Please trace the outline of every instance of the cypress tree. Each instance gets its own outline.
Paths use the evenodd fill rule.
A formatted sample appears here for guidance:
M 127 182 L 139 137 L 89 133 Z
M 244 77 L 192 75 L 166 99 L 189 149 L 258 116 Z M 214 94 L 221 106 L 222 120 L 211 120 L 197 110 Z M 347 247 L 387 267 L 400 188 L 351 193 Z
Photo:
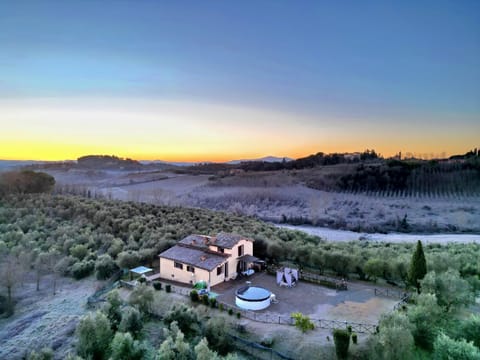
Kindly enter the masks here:
M 420 240 L 418 240 L 416 248 L 411 261 L 409 270 L 408 274 L 408 278 L 411 285 L 415 286 L 417 288 L 417 292 L 420 293 L 420 284 L 419 280 L 423 279 L 427 272 L 426 260 L 425 257 L 422 244 Z

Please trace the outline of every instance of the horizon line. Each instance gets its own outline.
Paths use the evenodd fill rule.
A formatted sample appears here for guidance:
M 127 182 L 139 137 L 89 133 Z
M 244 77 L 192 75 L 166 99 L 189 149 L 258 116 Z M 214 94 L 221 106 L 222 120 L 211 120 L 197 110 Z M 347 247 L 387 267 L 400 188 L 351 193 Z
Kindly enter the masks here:
M 362 153 L 368 150 L 374 151 L 381 157 L 386 159 L 395 157 L 401 154 L 401 159 L 437 160 L 447 159 L 453 156 L 465 154 L 474 149 L 465 150 L 467 151 L 454 154 L 448 154 L 444 151 L 439 153 L 427 152 L 405 152 L 401 151 L 389 156 L 376 152 L 374 148 L 361 151 L 345 152 L 328 152 L 319 151 L 297 157 L 293 156 L 282 156 L 272 155 L 254 156 L 247 158 L 241 156 L 231 158 L 227 160 L 221 159 L 205 159 L 205 158 L 197 160 L 189 158 L 169 159 L 162 159 L 156 156 L 152 157 L 122 156 L 114 154 L 101 153 L 92 153 L 79 156 L 75 159 L 70 159 L 66 158 L 62 159 L 50 159 L 18 158 L 0 158 L 0 161 L 43 162 L 55 163 L 58 162 L 75 162 L 80 158 L 86 156 L 114 156 L 123 159 L 128 159 L 140 162 L 148 162 L 183 163 L 227 163 L 233 161 L 242 161 L 257 160 L 270 157 L 290 159 L 295 160 L 317 154 L 322 152 L 326 155 L 340 154 L 343 155 Z

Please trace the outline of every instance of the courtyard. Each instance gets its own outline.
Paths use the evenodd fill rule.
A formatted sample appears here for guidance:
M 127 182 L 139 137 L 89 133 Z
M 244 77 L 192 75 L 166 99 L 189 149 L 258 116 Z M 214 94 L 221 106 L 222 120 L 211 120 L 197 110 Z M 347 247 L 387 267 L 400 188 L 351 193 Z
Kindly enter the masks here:
M 218 300 L 227 304 L 235 306 L 235 291 L 250 282 L 252 286 L 259 286 L 270 290 L 275 296 L 278 302 L 272 304 L 266 309 L 257 311 L 257 313 L 272 313 L 289 316 L 293 312 L 300 312 L 309 316 L 313 319 L 321 319 L 376 324 L 383 313 L 391 311 L 399 300 L 375 295 L 375 285 L 356 282 L 348 282 L 348 290 L 339 291 L 318 285 L 302 281 L 298 282 L 296 286 L 290 288 L 277 286 L 275 276 L 262 272 L 233 281 L 225 282 L 212 288 L 212 291 L 218 294 Z

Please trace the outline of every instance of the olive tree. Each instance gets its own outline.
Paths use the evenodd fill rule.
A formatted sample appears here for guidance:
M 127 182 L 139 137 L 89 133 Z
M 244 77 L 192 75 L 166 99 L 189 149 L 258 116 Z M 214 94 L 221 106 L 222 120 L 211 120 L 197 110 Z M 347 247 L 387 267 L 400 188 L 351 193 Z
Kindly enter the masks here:
M 97 312 L 93 314 L 89 314 L 81 319 L 77 327 L 76 332 L 78 340 L 77 347 L 77 351 L 80 356 L 87 359 L 91 358 L 100 360 L 104 359 L 108 359 L 110 346 L 109 346 L 113 336 L 113 333 L 111 329 L 111 325 L 106 315 L 100 312 Z
M 429 272 L 421 282 L 422 289 L 426 292 L 432 293 L 436 295 L 439 305 L 445 308 L 446 313 L 447 312 L 472 304 L 475 300 L 474 293 L 468 281 L 462 279 L 458 271 L 456 270 L 450 269 L 443 273 Z

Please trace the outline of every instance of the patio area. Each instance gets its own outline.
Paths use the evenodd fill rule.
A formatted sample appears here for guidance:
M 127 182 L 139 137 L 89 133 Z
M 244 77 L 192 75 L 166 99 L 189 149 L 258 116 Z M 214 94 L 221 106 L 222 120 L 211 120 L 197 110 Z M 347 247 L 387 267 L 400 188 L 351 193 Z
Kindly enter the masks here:
M 269 290 L 275 295 L 278 302 L 270 305 L 267 309 L 256 311 L 260 313 L 274 313 L 288 316 L 293 312 L 300 312 L 316 319 L 326 319 L 356 322 L 376 323 L 382 313 L 392 310 L 398 300 L 375 296 L 374 286 L 361 283 L 349 282 L 347 291 L 340 291 L 302 281 L 298 282 L 295 287 L 281 287 L 277 285 L 275 276 L 263 272 L 236 280 L 223 283 L 211 288 L 214 292 L 218 293 L 218 300 L 234 306 L 235 302 L 235 293 L 238 288 L 246 285 L 246 281 L 250 281 L 252 286 L 260 286 Z

